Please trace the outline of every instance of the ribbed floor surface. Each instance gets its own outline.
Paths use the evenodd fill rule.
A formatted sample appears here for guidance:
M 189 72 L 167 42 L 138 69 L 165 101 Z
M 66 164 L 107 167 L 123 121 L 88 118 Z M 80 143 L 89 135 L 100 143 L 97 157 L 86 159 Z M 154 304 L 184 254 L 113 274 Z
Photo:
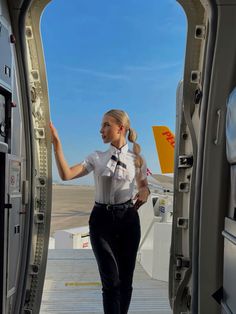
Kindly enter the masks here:
M 102 305 L 101 284 L 95 259 L 92 250 L 49 250 L 47 269 L 40 314 L 74 314 L 78 313 L 95 314 L 103 314 Z M 151 279 L 137 262 L 134 279 L 134 288 L 132 300 L 130 307 L 129 313 L 138 314 L 171 314 L 167 294 L 167 283 Z

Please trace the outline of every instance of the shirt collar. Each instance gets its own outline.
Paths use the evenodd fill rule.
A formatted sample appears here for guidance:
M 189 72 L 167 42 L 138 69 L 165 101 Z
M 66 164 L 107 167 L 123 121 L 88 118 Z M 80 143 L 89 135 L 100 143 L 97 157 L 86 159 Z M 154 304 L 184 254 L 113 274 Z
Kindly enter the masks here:
M 117 152 L 118 153 L 122 152 L 123 153 L 127 153 L 128 149 L 128 145 L 127 143 L 124 145 L 119 149 L 117 148 L 111 144 L 109 150 L 113 153 Z

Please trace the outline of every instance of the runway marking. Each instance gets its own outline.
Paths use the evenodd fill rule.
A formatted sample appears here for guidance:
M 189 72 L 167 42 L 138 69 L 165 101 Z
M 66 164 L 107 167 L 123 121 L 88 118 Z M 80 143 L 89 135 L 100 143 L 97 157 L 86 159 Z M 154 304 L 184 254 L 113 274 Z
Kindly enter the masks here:
M 99 282 L 67 282 L 66 281 L 65 286 L 101 286 L 101 283 Z

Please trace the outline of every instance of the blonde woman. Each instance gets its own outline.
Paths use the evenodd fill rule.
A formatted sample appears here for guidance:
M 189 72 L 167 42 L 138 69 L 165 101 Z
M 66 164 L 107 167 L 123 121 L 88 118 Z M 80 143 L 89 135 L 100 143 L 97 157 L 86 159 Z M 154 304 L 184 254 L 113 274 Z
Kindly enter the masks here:
M 137 137 L 135 132 L 130 126 L 130 121 L 127 113 L 121 110 L 110 110 L 104 114 L 100 132 L 104 143 L 110 143 L 109 149 L 106 152 L 96 151 L 91 154 L 82 162 L 74 166 L 69 167 L 63 155 L 62 147 L 56 130 L 52 124 L 50 125 L 56 160 L 60 176 L 62 180 L 69 180 L 81 177 L 93 171 L 95 183 L 95 203 L 89 219 L 90 235 L 91 243 L 97 262 L 102 283 L 104 314 L 127 314 L 132 294 L 132 283 L 136 257 L 140 239 L 140 224 L 137 209 L 146 202 L 150 192 L 148 188 L 146 173 L 146 164 L 144 160 L 140 155 L 140 146 L 135 142 Z M 126 138 L 133 144 L 133 150 L 129 150 Z M 135 181 L 139 192 L 133 197 Z

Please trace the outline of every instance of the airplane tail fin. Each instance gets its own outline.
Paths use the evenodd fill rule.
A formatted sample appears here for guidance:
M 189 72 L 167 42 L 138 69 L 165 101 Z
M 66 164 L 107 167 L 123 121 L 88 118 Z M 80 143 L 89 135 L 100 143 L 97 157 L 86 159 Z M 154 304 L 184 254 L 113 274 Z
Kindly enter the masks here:
M 170 131 L 168 127 L 164 126 L 153 126 L 152 128 L 156 144 L 156 148 L 158 153 L 159 160 L 162 173 L 173 173 L 174 171 L 174 154 L 175 138 L 174 134 Z

